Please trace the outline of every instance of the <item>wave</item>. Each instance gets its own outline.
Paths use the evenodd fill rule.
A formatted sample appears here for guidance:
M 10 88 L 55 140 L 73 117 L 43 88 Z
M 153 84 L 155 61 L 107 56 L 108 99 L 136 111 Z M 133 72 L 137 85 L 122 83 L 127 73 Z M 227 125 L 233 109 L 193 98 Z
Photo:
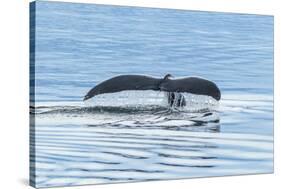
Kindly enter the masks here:
M 63 186 L 70 186 L 88 183 L 97 184 L 118 182 L 173 179 L 244 174 L 270 173 L 273 169 L 273 136 L 262 131 L 258 133 L 248 132 L 247 129 L 252 126 L 255 132 L 258 125 L 248 124 L 253 123 L 260 117 L 266 117 L 271 118 L 273 102 L 270 96 L 248 95 L 224 95 L 219 104 L 211 102 L 201 97 L 195 100 L 188 99 L 191 105 L 181 109 L 171 108 L 165 103 L 165 95 L 149 103 L 145 103 L 146 98 L 139 100 L 145 104 L 139 104 L 132 98 L 122 98 L 123 104 L 108 97 L 101 100 L 95 99 L 90 102 L 40 102 L 31 107 L 31 116 L 35 117 L 36 125 L 30 130 L 31 134 L 30 144 L 35 154 L 31 159 L 31 166 L 36 167 L 36 182 L 40 187 Z M 240 127 L 242 132 L 232 132 L 231 127 Z
M 231 118 L 236 116 L 226 116 L 228 115 L 238 115 L 248 114 L 261 115 L 270 117 L 272 109 L 272 100 L 270 96 L 250 95 L 225 95 L 220 103 L 210 97 L 188 94 L 184 94 L 187 106 L 181 108 L 171 107 L 168 105 L 165 93 L 151 91 L 139 92 L 131 91 L 112 94 L 106 94 L 85 103 L 81 101 L 79 102 L 42 102 L 30 107 L 31 112 L 36 118 L 37 122 L 44 124 L 58 125 L 73 124 L 83 124 L 90 127 L 117 128 L 124 128 L 128 127 L 137 128 L 146 128 L 155 129 L 160 128 L 172 130 L 189 130 L 215 132 L 220 131 L 220 114 L 224 115 L 224 123 L 233 123 L 238 121 Z
M 177 107 L 173 106 L 171 107 L 168 103 L 168 97 L 166 92 L 151 91 L 149 90 L 147 91 L 124 91 L 115 93 L 99 95 L 88 101 L 84 102 L 60 102 L 35 106 L 30 106 L 31 113 L 85 113 L 111 112 L 114 113 L 133 113 L 149 111 L 154 112 L 164 111 L 167 110 L 171 112 L 179 111 L 184 112 L 202 112 L 218 108 L 218 102 L 211 97 L 200 95 L 195 95 L 188 93 L 182 93 L 186 101 L 186 106 L 182 107 Z
M 193 95 L 191 94 L 184 94 L 187 106 L 183 107 L 170 107 L 167 102 L 167 98 L 166 93 L 146 91 L 143 93 L 133 91 L 114 94 L 105 94 L 86 103 L 80 102 L 57 102 L 41 104 L 38 106 L 30 106 L 31 113 L 36 116 L 37 123 L 54 125 L 77 124 L 83 124 L 91 127 L 114 128 L 124 128 L 128 127 L 133 128 L 145 128 L 156 129 L 160 128 L 172 130 L 195 130 L 193 129 L 200 130 L 219 131 L 219 125 L 220 119 L 218 114 L 215 109 L 218 105 L 218 103 L 210 97 Z M 205 127 L 199 129 L 200 125 Z
M 33 131 L 36 135 L 36 140 L 32 138 L 31 146 L 36 146 L 36 159 L 30 159 L 36 167 L 37 180 L 40 186 L 59 186 L 60 184 L 69 185 L 77 185 L 90 180 L 92 184 L 115 182 L 137 181 L 154 179 L 157 180 L 169 179 L 190 178 L 208 176 L 220 176 L 224 175 L 265 173 L 273 171 L 273 138 L 269 136 L 250 134 L 216 133 L 204 132 L 195 132 L 149 128 L 120 128 L 82 127 L 78 125 L 61 127 L 40 125 L 37 129 Z

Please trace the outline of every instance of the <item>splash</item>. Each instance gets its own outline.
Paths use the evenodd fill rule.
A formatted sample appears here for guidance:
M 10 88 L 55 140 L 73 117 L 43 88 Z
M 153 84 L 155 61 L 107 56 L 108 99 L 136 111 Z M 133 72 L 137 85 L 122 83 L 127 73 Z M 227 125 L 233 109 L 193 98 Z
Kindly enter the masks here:
M 32 109 L 37 121 L 43 124 L 61 125 L 72 124 L 81 124 L 93 127 L 100 127 L 104 128 L 108 127 L 117 128 L 129 127 L 136 128 L 161 128 L 171 130 L 198 130 L 198 126 L 205 126 L 201 128 L 204 130 L 219 131 L 220 121 L 219 114 L 214 110 L 218 104 L 216 101 L 208 97 L 189 94 L 182 94 L 178 96 L 176 94 L 175 99 L 184 98 L 186 106 L 182 107 L 178 107 L 175 105 L 170 106 L 167 97 L 167 93 L 163 92 L 147 91 L 142 92 L 136 91 L 130 91 L 126 92 L 100 95 L 85 103 L 81 102 L 71 102 L 45 103 Z
M 85 102 L 86 105 L 90 107 L 124 107 L 146 109 L 144 108 L 153 106 L 164 107 L 168 109 L 183 111 L 194 112 L 208 110 L 213 110 L 217 109 L 219 104 L 216 100 L 211 97 L 202 95 L 196 95 L 188 93 L 173 93 L 174 97 L 174 101 L 171 106 L 169 100 L 171 97 L 172 93 L 163 92 L 159 91 L 145 90 L 147 91 L 125 91 L 114 93 L 98 95 L 90 100 Z

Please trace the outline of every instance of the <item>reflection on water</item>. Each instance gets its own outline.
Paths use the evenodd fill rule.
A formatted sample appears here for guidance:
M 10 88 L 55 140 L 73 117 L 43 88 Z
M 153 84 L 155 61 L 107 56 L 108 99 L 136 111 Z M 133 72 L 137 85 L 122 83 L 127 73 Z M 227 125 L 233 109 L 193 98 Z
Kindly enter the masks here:
M 36 128 L 33 132 L 34 136 L 31 145 L 36 145 L 36 162 L 33 158 L 36 168 L 37 184 L 44 187 L 51 186 L 76 185 L 90 183 L 95 184 L 99 183 L 173 179 L 210 176 L 218 176 L 227 175 L 271 172 L 273 167 L 272 163 L 273 155 L 272 136 L 259 134 L 231 133 L 220 133 L 220 110 L 230 109 L 235 110 L 245 99 L 240 100 L 229 99 L 227 103 L 222 103 L 219 109 L 201 109 L 203 101 L 197 101 L 198 106 L 196 111 L 188 111 L 188 107 L 183 110 L 174 110 L 167 106 L 154 105 L 141 107 L 123 106 L 108 107 L 104 106 L 88 106 L 80 102 L 69 104 L 65 106 L 53 103 L 45 103 L 35 108 L 32 114 L 36 115 Z M 255 106 L 248 106 L 233 114 L 243 114 L 243 112 L 251 112 L 256 114 Z M 268 104 L 272 102 L 260 99 L 258 103 Z M 266 111 L 266 105 L 264 110 L 259 110 L 261 115 Z M 115 100 L 108 99 L 107 101 L 115 102 Z M 156 105 L 160 100 L 155 100 Z M 46 104 L 53 104 L 47 107 Z
M 158 9 L 138 8 L 36 1 L 35 55 L 35 64 L 31 66 L 35 73 L 31 73 L 31 105 L 30 109 L 31 121 L 31 182 L 37 187 L 58 186 L 152 180 L 158 180 L 244 174 L 269 173 L 273 172 L 273 17 L 269 16 Z M 142 74 L 160 78 L 169 73 L 176 77 L 197 76 L 206 78 L 216 83 L 221 90 L 222 96 L 220 103 L 208 97 L 183 94 L 186 100 L 186 106 L 182 108 L 169 107 L 166 94 L 162 92 L 148 91 L 124 91 L 119 93 L 99 95 L 85 103 L 81 101 L 88 90 L 107 79 L 122 74 Z

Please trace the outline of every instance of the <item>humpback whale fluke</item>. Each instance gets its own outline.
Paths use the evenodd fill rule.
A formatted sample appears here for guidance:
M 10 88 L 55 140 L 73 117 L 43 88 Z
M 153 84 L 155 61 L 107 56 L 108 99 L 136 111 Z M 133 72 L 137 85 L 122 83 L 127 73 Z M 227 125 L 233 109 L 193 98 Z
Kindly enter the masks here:
M 148 90 L 163 91 L 168 92 L 168 103 L 171 105 L 181 106 L 185 106 L 185 99 L 181 93 L 185 92 L 194 94 L 199 95 L 205 95 L 210 96 L 217 100 L 220 100 L 221 94 L 219 89 L 216 84 L 211 81 L 202 78 L 196 77 L 187 77 L 176 79 L 169 79 L 173 76 L 171 74 L 167 74 L 164 78 L 156 78 L 148 76 L 140 75 L 123 75 L 117 76 L 102 82 L 90 90 L 84 97 L 84 101 L 101 94 L 118 92 L 126 90 Z

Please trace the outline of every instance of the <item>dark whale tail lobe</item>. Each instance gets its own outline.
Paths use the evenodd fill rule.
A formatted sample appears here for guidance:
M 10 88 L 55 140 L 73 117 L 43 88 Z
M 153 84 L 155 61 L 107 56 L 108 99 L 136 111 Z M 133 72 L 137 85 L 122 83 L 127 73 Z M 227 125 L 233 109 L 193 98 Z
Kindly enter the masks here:
M 196 77 L 188 77 L 177 79 L 169 79 L 173 76 L 171 74 L 167 74 L 164 78 L 154 78 L 149 76 L 139 75 L 122 75 L 114 77 L 103 82 L 97 85 L 88 92 L 83 99 L 84 101 L 101 94 L 118 92 L 126 90 L 148 90 L 163 91 L 168 93 L 168 103 L 173 105 L 174 104 L 177 106 L 185 106 L 186 102 L 183 95 L 180 93 L 185 93 L 183 92 L 199 95 L 206 95 L 212 97 L 218 101 L 221 99 L 221 93 L 219 89 L 216 84 L 211 81 L 202 78 Z
M 89 95 L 85 95 L 83 99 L 83 101 L 85 101 L 91 98 Z
M 141 75 L 120 75 L 107 80 L 97 85 L 88 92 L 85 96 L 83 100 L 87 100 L 97 95 L 101 94 L 118 92 L 126 90 L 159 90 L 159 84 L 162 79 L 155 78 L 147 76 Z
M 213 98 L 218 101 L 221 99 L 221 93 L 219 89 L 215 83 L 206 79 L 198 77 L 184 77 L 186 78 L 174 79 L 168 79 L 160 83 L 159 87 L 161 91 L 171 92 L 182 93 L 189 93 L 197 95 L 204 95 L 209 96 Z

